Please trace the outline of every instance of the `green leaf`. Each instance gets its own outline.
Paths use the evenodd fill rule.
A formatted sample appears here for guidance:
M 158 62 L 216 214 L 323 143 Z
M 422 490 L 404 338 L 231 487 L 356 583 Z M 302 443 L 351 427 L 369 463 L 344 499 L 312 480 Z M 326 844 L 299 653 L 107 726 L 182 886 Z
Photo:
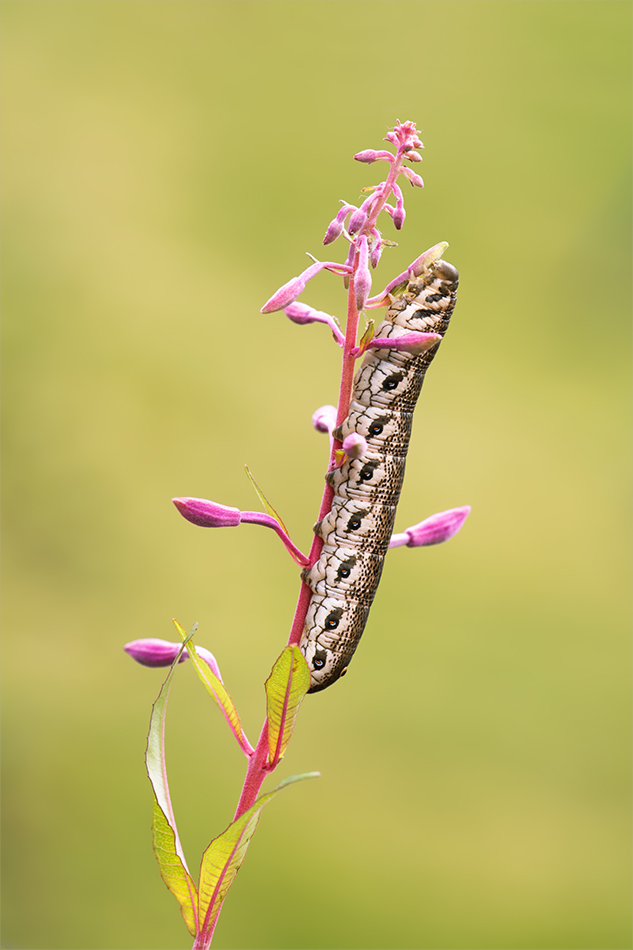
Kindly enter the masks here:
M 197 890 L 188 870 L 183 850 L 179 838 L 169 792 L 165 756 L 165 726 L 166 708 L 174 673 L 182 652 L 196 628 L 187 636 L 185 635 L 182 649 L 176 658 L 153 706 L 146 752 L 146 766 L 155 797 L 152 828 L 154 849 L 163 881 L 179 902 L 184 920 L 191 934 L 196 935 L 197 909 Z
M 159 866 L 162 879 L 168 888 L 177 899 L 180 905 L 182 916 L 191 935 L 195 936 L 197 932 L 196 928 L 197 918 L 197 894 L 196 887 L 188 871 L 176 851 L 176 835 L 164 813 L 154 800 L 152 829 L 153 847 Z
M 299 708 L 310 686 L 310 672 L 304 657 L 298 646 L 287 646 L 274 665 L 271 673 L 265 684 L 267 704 L 269 753 L 270 767 L 274 768 L 284 754 L 293 732 Z
M 211 842 L 202 857 L 199 886 L 199 908 L 201 935 L 208 933 L 227 893 L 244 859 L 248 846 L 257 826 L 262 808 L 285 786 L 303 779 L 320 776 L 318 771 L 295 776 L 291 776 L 284 780 L 272 791 L 260 797 L 251 808 L 229 825 L 225 831 Z
M 289 533 L 281 518 L 275 510 L 270 504 L 256 482 L 247 465 L 245 465 L 245 471 L 267 513 L 276 520 L 288 537 L 289 537 Z
M 192 643 L 188 651 L 191 662 L 208 692 L 220 708 L 245 755 L 250 756 L 254 751 L 242 729 L 239 716 L 231 698 L 222 682 L 198 656 Z M 184 628 L 174 619 L 175 625 L 180 635 L 184 640 L 186 636 Z

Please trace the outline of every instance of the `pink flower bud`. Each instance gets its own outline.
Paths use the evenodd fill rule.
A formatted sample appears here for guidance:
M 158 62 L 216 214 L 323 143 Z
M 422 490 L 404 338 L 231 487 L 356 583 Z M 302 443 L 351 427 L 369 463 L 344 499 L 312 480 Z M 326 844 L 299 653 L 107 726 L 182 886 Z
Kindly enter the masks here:
M 316 410 L 312 415 L 311 420 L 313 426 L 318 432 L 330 434 L 336 424 L 337 408 L 332 405 L 324 405 Z
M 427 333 L 416 331 L 407 332 L 391 337 L 375 338 L 369 342 L 366 348 L 402 350 L 417 355 L 426 351 L 442 339 L 441 335 L 437 333 Z
M 301 325 L 316 323 L 322 323 L 328 325 L 332 331 L 335 339 L 339 346 L 343 346 L 345 338 L 340 329 L 334 317 L 321 311 L 315 309 L 306 304 L 297 301 L 285 308 L 284 312 L 292 322 Z
M 431 516 L 414 526 L 407 528 L 404 533 L 407 538 L 406 544 L 410 547 L 429 546 L 445 542 L 458 533 L 471 511 L 471 506 L 463 506 L 443 511 Z
M 423 160 L 422 156 L 414 150 L 411 150 L 406 152 L 404 156 L 405 159 L 412 162 L 422 162 Z
M 171 665 L 181 649 L 182 644 L 155 638 L 145 638 L 132 641 L 124 645 L 124 651 L 140 664 L 150 667 L 166 667 Z M 204 647 L 196 646 L 195 649 L 197 654 L 209 667 L 216 676 L 222 681 L 221 673 L 214 655 Z M 184 650 L 180 658 L 179 663 L 183 662 L 190 657 L 188 651 Z
M 352 433 L 343 440 L 342 447 L 347 457 L 351 459 L 358 459 L 365 455 L 367 451 L 367 443 L 364 437 L 357 433 Z
M 356 305 L 358 310 L 362 310 L 369 295 L 372 283 L 371 275 L 368 264 L 368 238 L 363 234 L 360 238 L 358 247 L 359 251 L 359 261 L 358 268 L 354 277 L 354 284 L 356 299 Z
M 178 497 L 171 500 L 184 518 L 194 524 L 205 527 L 232 527 L 241 524 L 241 513 L 239 509 L 218 504 L 208 500 L 189 497 Z
M 357 210 L 356 207 L 345 202 L 342 202 L 342 207 L 335 217 L 328 226 L 323 242 L 324 245 L 328 245 L 338 238 L 343 231 L 345 218 L 349 213 Z
M 348 233 L 352 235 L 362 230 L 367 222 L 367 213 L 362 206 L 351 215 L 348 227 Z
M 344 222 L 338 220 L 338 216 L 329 223 L 323 241 L 323 245 L 327 245 L 334 242 L 342 233 L 344 226 Z
M 354 159 L 360 162 L 365 163 L 372 163 L 377 160 L 377 154 L 376 150 L 372 149 L 365 149 L 354 155 Z
M 379 232 L 374 228 L 371 233 L 374 238 L 371 246 L 370 257 L 370 264 L 373 270 L 376 268 L 381 258 L 383 247 L 381 236 Z
M 280 310 L 292 303 L 298 298 L 305 288 L 307 282 L 322 270 L 331 266 L 328 262 L 315 262 L 298 276 L 293 278 L 276 291 L 276 292 L 266 303 L 261 309 L 261 313 L 268 313 Z
M 173 643 L 162 639 L 152 638 L 145 638 L 132 641 L 124 645 L 123 650 L 138 663 L 150 667 L 163 667 L 170 666 L 175 659 L 182 645 L 181 643 Z M 186 650 L 181 657 L 179 662 L 183 662 L 187 657 Z
M 406 215 L 403 205 L 398 205 L 393 214 L 393 222 L 396 229 L 399 230 L 402 228 Z
M 418 187 L 422 188 L 424 185 L 422 178 L 407 167 L 403 167 L 402 172 L 405 176 L 410 182 L 413 187 Z

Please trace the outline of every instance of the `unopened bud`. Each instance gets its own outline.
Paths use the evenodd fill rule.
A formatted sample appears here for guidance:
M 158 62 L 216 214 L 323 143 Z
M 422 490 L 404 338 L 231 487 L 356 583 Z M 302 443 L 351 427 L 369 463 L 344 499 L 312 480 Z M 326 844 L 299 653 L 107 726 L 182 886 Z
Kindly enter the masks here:
M 404 533 L 408 539 L 406 543 L 408 547 L 429 546 L 445 542 L 458 533 L 471 511 L 471 506 L 464 506 L 447 510 L 433 515 L 418 524 L 406 529 Z
M 241 513 L 239 509 L 218 504 L 208 500 L 189 497 L 178 497 L 171 500 L 184 518 L 194 524 L 205 527 L 231 527 L 239 525 L 241 521 Z
M 182 643 L 173 643 L 162 639 L 152 638 L 144 638 L 131 641 L 123 646 L 124 651 L 137 662 L 142 665 L 150 667 L 167 667 L 173 663 L 181 648 Z M 178 662 L 183 662 L 187 657 L 186 650 Z
M 370 265 L 374 270 L 377 266 L 381 258 L 383 247 L 383 243 L 380 234 L 375 228 L 372 232 L 374 239 L 372 243 L 370 254 Z
M 358 209 L 351 215 L 348 227 L 348 233 L 352 235 L 362 230 L 367 220 L 367 213 L 362 207 Z
M 354 277 L 354 284 L 357 309 L 362 310 L 371 290 L 372 280 L 368 264 L 369 251 L 368 250 L 368 240 L 366 236 L 362 235 L 359 242 L 359 265 Z
M 377 160 L 377 154 L 376 150 L 372 149 L 365 149 L 354 155 L 354 159 L 360 162 L 365 163 L 372 163 Z
M 317 431 L 330 434 L 336 423 L 337 409 L 334 405 L 324 405 L 316 410 L 312 415 L 311 420 L 313 426 Z
M 407 167 L 403 167 L 402 172 L 405 176 L 410 182 L 413 187 L 424 187 L 424 183 L 422 178 Z
M 342 447 L 347 457 L 351 459 L 358 459 L 365 455 L 367 451 L 367 443 L 365 438 L 361 435 L 357 433 L 351 433 L 342 441 Z
M 406 152 L 405 156 L 404 156 L 406 160 L 413 162 L 419 162 L 423 161 L 422 156 L 416 150 L 411 150 Z
M 442 339 L 441 335 L 437 333 L 427 333 L 416 331 L 411 331 L 389 337 L 375 338 L 368 343 L 366 348 L 383 349 L 393 349 L 407 352 L 418 355 L 428 350 Z

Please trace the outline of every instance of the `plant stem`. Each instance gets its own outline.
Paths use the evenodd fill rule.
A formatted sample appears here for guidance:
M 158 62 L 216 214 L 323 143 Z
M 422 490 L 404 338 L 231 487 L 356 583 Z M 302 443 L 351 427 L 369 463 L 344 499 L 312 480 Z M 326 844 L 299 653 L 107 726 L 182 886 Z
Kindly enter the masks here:
M 343 351 L 342 370 L 337 411 L 337 425 L 341 424 L 348 414 L 354 379 L 356 358 L 351 354 L 357 343 L 359 312 L 356 305 L 353 273 L 349 285 L 346 333 Z M 268 768 L 268 719 L 266 716 L 255 751 L 250 757 L 240 797 L 233 820 L 234 822 L 255 803 L 264 780 L 276 767 Z M 292 623 L 287 645 L 299 645 L 312 592 L 302 580 L 299 596 Z M 221 909 L 221 905 L 204 935 L 197 936 L 192 950 L 209 950 Z M 322 519 L 330 511 L 334 492 L 326 482 L 319 511 L 318 520 Z M 315 534 L 309 553 L 309 566 L 313 565 L 320 555 L 323 543 Z M 339 440 L 333 440 L 328 467 L 330 471 L 336 464 L 335 451 L 341 447 Z M 354 274 L 358 266 L 358 253 L 355 254 Z

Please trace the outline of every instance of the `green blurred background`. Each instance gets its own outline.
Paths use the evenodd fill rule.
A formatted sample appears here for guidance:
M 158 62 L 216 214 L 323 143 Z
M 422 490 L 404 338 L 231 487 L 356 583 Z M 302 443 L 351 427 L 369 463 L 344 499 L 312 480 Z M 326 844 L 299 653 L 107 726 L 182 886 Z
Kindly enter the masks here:
M 175 637 L 170 618 L 200 623 L 199 642 L 214 650 L 253 742 L 263 717 L 265 677 L 285 641 L 298 589 L 297 570 L 271 533 L 252 528 L 210 533 L 183 522 L 169 501 L 172 495 L 197 495 L 245 508 L 258 506 L 241 467 L 247 462 L 301 546 L 309 546 L 328 449 L 308 421 L 316 406 L 337 400 L 338 352 L 323 327 L 298 327 L 258 309 L 275 288 L 308 265 L 341 198 L 353 201 L 382 171 L 352 162 L 354 151 L 377 146 L 396 119 L 417 121 L 424 143 L 424 192 L 407 190 L 408 222 L 375 278 L 382 286 L 425 248 L 444 239 L 463 279 L 453 324 L 420 402 L 397 529 L 444 508 L 470 503 L 474 510 L 461 535 L 443 548 L 392 552 L 361 648 L 344 683 L 307 700 L 280 776 L 320 768 L 323 778 L 288 790 L 268 809 L 224 909 L 214 945 L 228 948 L 629 948 L 628 598 L 628 409 L 630 4 L 626 2 L 406 2 L 377 0 L 252 2 L 4 0 L 5 607 L 4 632 L 4 946 L 10 948 L 184 948 L 191 945 L 175 902 L 160 881 L 149 839 L 151 797 L 142 758 L 150 708 L 164 674 L 131 663 L 122 643 L 139 636 Z M 179 670 L 171 702 L 168 745 L 175 803 L 190 864 L 231 818 L 243 774 L 242 756 L 187 665 Z M 342 316 L 341 281 L 323 274 L 303 299 Z

